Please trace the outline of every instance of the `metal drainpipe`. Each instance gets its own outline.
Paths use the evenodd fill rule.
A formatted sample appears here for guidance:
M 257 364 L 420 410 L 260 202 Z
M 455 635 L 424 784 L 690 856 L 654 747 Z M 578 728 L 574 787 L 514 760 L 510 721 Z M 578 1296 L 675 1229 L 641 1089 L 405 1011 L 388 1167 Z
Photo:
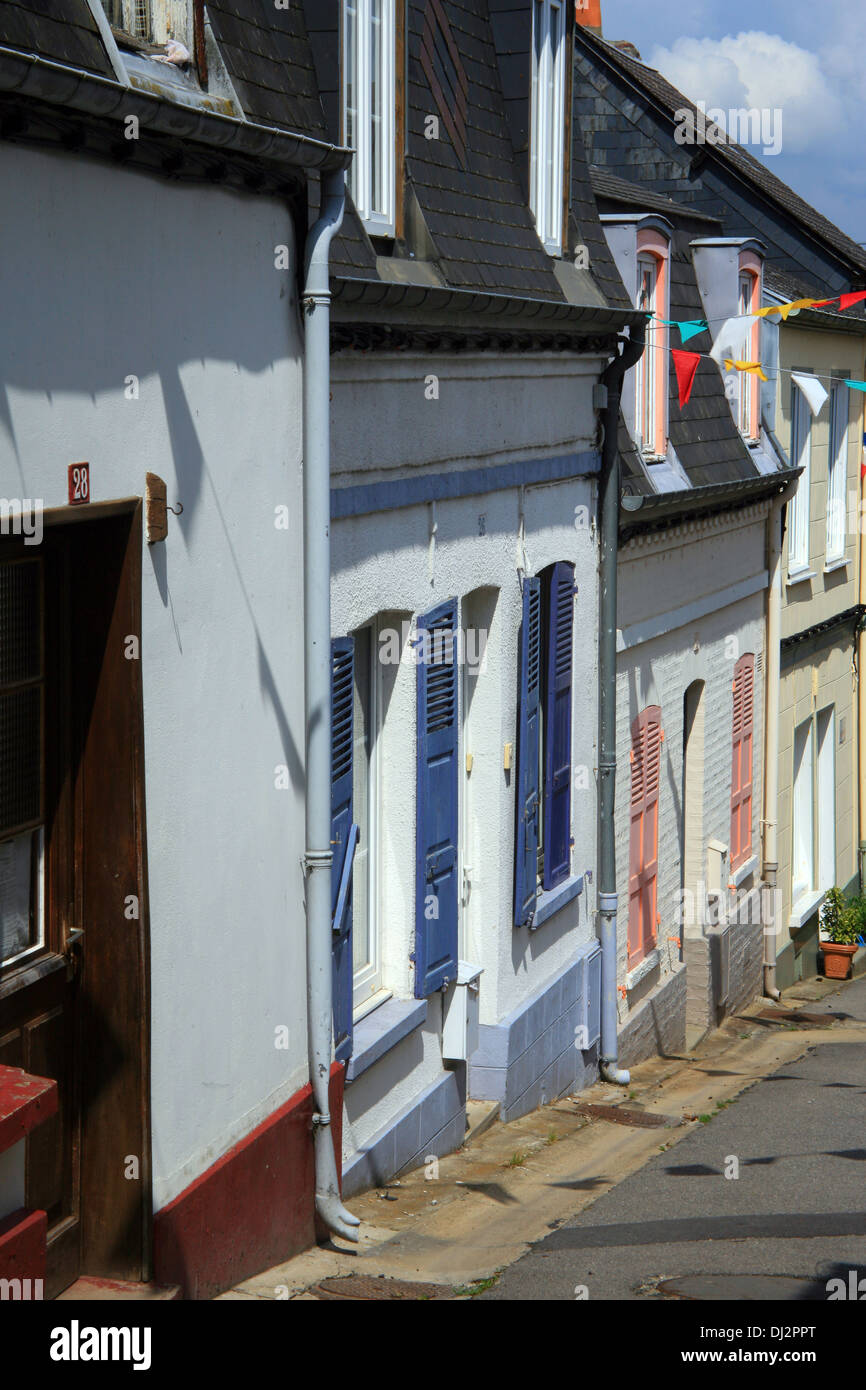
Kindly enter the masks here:
M 331 740 L 330 524 L 330 312 L 329 259 L 330 243 L 342 224 L 345 202 L 345 176 L 343 170 L 322 177 L 321 215 L 308 235 L 302 303 L 305 323 L 304 406 L 304 618 L 305 625 L 306 845 L 305 849 L 309 1065 L 314 1099 L 315 1205 L 328 1230 L 352 1242 L 358 1242 L 360 1221 L 341 1202 L 329 1107 L 329 1080 L 332 1054 L 331 835 L 330 778 Z
M 775 897 L 778 869 L 777 842 L 779 740 L 781 606 L 781 566 L 782 544 L 781 519 L 783 499 L 773 503 L 768 514 L 768 561 L 769 583 L 767 593 L 764 792 L 762 881 L 773 897 L 773 926 L 770 932 L 764 920 L 763 995 L 777 1001 L 781 998 L 776 982 L 777 936 L 780 926 Z
M 617 908 L 615 834 L 616 705 L 617 562 L 620 497 L 620 463 L 617 438 L 623 375 L 643 354 L 645 343 L 645 324 L 633 325 L 630 338 L 621 340 L 622 350 L 601 375 L 601 384 L 607 388 L 607 402 L 602 412 L 603 436 L 601 471 L 599 481 L 600 541 L 599 658 L 599 833 L 598 933 L 602 951 L 602 987 L 600 1076 L 606 1081 L 625 1085 L 631 1080 L 629 1071 L 618 1068 L 617 1007 Z

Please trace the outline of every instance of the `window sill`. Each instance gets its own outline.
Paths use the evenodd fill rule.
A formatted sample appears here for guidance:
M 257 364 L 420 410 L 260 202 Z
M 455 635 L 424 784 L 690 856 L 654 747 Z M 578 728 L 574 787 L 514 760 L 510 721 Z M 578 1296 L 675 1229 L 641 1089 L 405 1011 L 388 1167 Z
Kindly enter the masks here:
M 553 889 L 539 892 L 536 902 L 536 907 L 531 926 L 533 930 L 541 925 L 567 904 L 583 892 L 584 882 L 584 875 L 577 875 L 558 885 Z
M 796 584 L 810 580 L 816 577 L 814 572 L 807 568 L 803 568 L 792 571 L 789 570 L 786 582 L 788 586 L 792 586 Z
M 403 1001 L 391 998 L 361 1020 L 354 1028 L 353 1054 L 348 1063 L 346 1073 L 346 1084 L 353 1082 L 400 1042 L 425 1022 L 427 1013 L 427 1000 L 413 1000 Z
M 626 989 L 631 992 L 654 969 L 659 965 L 660 958 L 657 946 L 651 950 L 626 976 Z
M 736 888 L 757 869 L 758 863 L 758 855 L 753 855 L 730 874 L 729 886 L 732 885 Z
M 844 557 L 830 561 L 824 565 L 823 572 L 826 574 L 848 566 L 851 562 L 850 557 Z
M 826 894 L 826 890 L 811 890 L 801 896 L 794 902 L 788 924 L 789 930 L 799 930 L 814 913 L 822 902 Z

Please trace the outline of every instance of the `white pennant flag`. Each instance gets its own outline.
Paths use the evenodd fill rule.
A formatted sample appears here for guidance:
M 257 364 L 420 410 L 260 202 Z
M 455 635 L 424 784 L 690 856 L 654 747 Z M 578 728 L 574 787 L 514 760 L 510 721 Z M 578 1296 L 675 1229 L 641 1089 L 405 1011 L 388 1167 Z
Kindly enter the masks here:
M 745 345 L 751 341 L 751 330 L 759 318 L 755 315 L 742 315 L 726 319 L 716 336 L 709 356 L 721 366 L 722 358 L 740 359 L 743 355 Z
M 818 416 L 828 398 L 828 393 L 818 378 L 812 375 L 793 372 L 792 378 L 808 402 L 813 417 Z

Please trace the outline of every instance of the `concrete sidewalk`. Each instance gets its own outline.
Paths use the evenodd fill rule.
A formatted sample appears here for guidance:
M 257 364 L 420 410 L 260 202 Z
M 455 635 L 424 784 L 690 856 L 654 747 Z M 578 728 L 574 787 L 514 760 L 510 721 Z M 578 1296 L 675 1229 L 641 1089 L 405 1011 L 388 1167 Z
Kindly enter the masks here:
M 744 1275 L 820 1278 L 830 1263 L 853 1267 L 866 1261 L 866 1219 L 862 1216 L 866 1125 L 866 979 L 844 986 L 814 980 L 789 990 L 780 1009 L 761 999 L 709 1036 L 689 1056 L 651 1060 L 636 1067 L 627 1092 L 603 1085 L 541 1109 L 510 1125 L 495 1124 L 473 1146 L 348 1203 L 363 1221 L 361 1244 L 321 1246 L 239 1285 L 223 1299 L 320 1298 L 337 1290 L 360 1297 L 413 1296 L 394 1281 L 422 1282 L 462 1296 L 527 1299 L 628 1298 L 684 1294 L 663 1282 L 710 1274 L 723 1281 L 705 1295 L 698 1284 L 686 1296 L 726 1297 L 724 1277 L 739 1276 L 739 1297 L 803 1297 L 802 1284 L 742 1285 Z M 373 1286 L 321 1285 L 354 1274 L 378 1279 Z M 617 1105 L 619 1123 L 580 1106 Z M 784 1016 L 798 1006 L 807 1017 L 798 1023 Z M 734 1157 L 740 1176 L 726 1178 Z

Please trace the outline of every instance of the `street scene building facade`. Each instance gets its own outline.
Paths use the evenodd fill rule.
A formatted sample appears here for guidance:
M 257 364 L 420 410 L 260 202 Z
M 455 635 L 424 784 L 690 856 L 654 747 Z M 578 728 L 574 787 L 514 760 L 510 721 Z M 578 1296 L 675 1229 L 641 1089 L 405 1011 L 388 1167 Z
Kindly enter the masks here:
M 634 1064 L 684 1053 L 744 1007 L 824 968 L 818 915 L 830 888 L 863 889 L 861 500 L 866 254 L 731 141 L 693 149 L 676 138 L 688 101 L 627 48 L 602 39 L 599 8 L 548 0 L 207 0 L 59 0 L 50 10 L 0 2 L 0 173 L 7 191 L 0 250 L 0 1276 L 43 1280 L 46 1298 L 112 1281 L 206 1300 L 329 1236 L 358 1240 L 350 1199 L 461 1148 L 475 1102 L 504 1126 L 601 1081 L 621 1091 Z

